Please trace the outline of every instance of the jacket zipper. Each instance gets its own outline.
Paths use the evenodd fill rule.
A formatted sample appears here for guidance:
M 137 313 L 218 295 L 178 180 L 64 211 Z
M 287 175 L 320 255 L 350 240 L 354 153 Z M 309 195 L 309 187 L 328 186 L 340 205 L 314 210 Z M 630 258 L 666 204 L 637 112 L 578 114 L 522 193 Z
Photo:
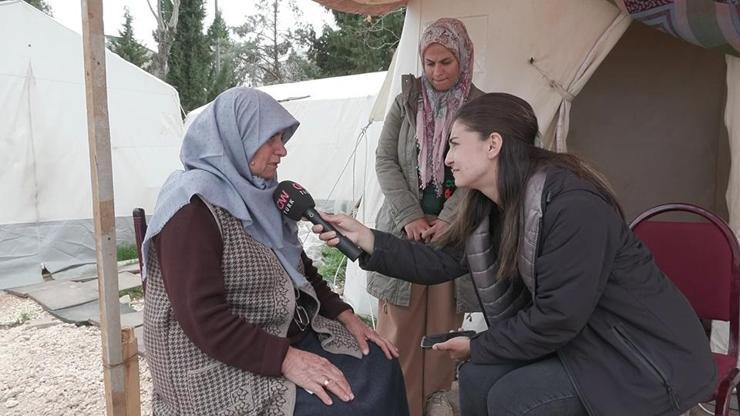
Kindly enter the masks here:
M 575 379 L 571 373 L 571 371 L 567 362 L 567 357 L 565 353 L 561 351 L 557 351 L 556 353 L 571 383 L 574 388 L 579 399 L 585 408 L 589 416 L 597 414 L 593 410 L 591 405 L 588 401 L 586 397 L 581 392 L 578 383 L 576 383 Z
M 478 300 L 480 307 L 488 328 L 492 328 L 487 315 L 487 311 L 485 310 L 484 305 L 480 296 L 477 285 L 475 281 L 475 278 L 471 272 L 470 277 L 474 287 L 474 291 Z
M 631 350 L 638 355 L 642 362 L 652 369 L 654 373 L 658 376 L 668 393 L 673 405 L 676 409 L 680 409 L 680 403 L 676 394 L 662 370 L 656 365 L 652 359 L 637 346 L 621 327 L 615 325 L 613 329 L 618 336 L 627 346 Z

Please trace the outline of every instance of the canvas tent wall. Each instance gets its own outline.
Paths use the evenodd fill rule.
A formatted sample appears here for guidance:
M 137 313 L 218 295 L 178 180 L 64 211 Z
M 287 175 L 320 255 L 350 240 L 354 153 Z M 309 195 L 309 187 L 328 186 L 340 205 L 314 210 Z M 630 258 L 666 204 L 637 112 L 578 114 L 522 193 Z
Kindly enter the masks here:
M 88 148 L 82 46 L 81 36 L 24 2 L 15 0 L 0 2 L 0 83 L 0 190 L 4 200 L 0 215 L 0 289 L 41 281 L 40 267 L 42 263 L 52 272 L 95 261 L 95 251 Z M 107 51 L 108 92 L 116 212 L 119 240 L 133 241 L 129 217 L 134 206 L 152 210 L 158 190 L 170 172 L 179 166 L 178 155 L 182 131 L 182 122 L 177 92 L 170 86 Z
M 740 51 L 740 31 L 739 6 L 721 2 L 706 2 L 728 12 L 720 20 L 725 43 L 713 49 L 704 49 L 643 26 L 622 9 L 607 1 L 577 1 L 543 2 L 528 0 L 514 2 L 475 0 L 453 3 L 443 0 L 411 0 L 407 4 L 403 33 L 386 83 L 390 90 L 380 93 L 389 99 L 377 102 L 373 114 L 373 120 L 382 121 L 389 103 L 399 91 L 401 74 L 420 74 L 421 69 L 416 47 L 423 28 L 439 17 L 457 17 L 466 24 L 475 45 L 474 83 L 485 91 L 502 91 L 521 96 L 530 102 L 537 113 L 544 145 L 560 150 L 571 149 L 604 170 L 612 181 L 630 216 L 657 203 L 675 200 L 698 203 L 724 215 L 736 231 L 740 231 L 740 166 L 730 163 L 740 150 L 740 83 L 739 58 L 722 53 Z M 372 227 L 383 196 L 374 177 L 370 175 L 364 186 L 364 202 L 357 217 Z M 350 298 L 364 296 L 365 274 L 351 263 L 345 292 Z M 384 2 L 395 8 L 398 2 L 382 1 L 318 1 L 331 6 L 359 12 L 367 4 L 376 11 Z M 672 15 L 668 12 L 654 19 L 672 27 L 683 27 L 670 19 L 688 19 L 685 14 Z M 694 39 L 706 40 L 710 37 L 693 34 Z

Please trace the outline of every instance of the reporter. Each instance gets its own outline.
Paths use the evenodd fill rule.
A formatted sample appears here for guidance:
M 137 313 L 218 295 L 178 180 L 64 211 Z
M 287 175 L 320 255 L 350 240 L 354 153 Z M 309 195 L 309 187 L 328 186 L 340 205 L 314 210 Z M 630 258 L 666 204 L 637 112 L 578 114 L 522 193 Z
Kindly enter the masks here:
M 459 337 L 434 346 L 465 362 L 459 370 L 460 398 L 463 415 L 678 415 L 711 396 L 716 384 L 717 373 L 704 330 L 688 302 L 658 268 L 650 252 L 629 229 L 614 195 L 602 176 L 572 155 L 554 153 L 533 146 L 538 127 L 533 110 L 524 100 L 508 94 L 494 93 L 472 100 L 461 108 L 452 127 L 446 163 L 452 170 L 457 186 L 471 189 L 457 218 L 435 248 L 407 241 L 367 228 L 347 216 L 326 215 L 326 219 L 368 253 L 360 259 L 361 267 L 418 283 L 435 284 L 448 281 L 470 270 L 490 328 L 471 339 Z M 333 232 L 321 233 L 321 239 L 335 245 Z

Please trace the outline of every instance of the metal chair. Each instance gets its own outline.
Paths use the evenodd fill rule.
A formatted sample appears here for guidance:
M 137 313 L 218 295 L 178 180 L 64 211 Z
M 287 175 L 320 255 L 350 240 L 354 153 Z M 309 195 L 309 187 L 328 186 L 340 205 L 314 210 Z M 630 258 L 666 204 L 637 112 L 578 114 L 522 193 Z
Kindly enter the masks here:
M 738 350 L 740 315 L 740 248 L 736 237 L 725 221 L 709 211 L 694 205 L 678 203 L 670 203 L 651 208 L 639 215 L 629 226 L 648 247 L 661 270 L 671 279 L 687 298 L 704 325 L 707 335 L 711 334 L 711 320 L 729 321 L 729 339 L 727 353 L 713 353 L 719 372 L 718 384 L 714 393 L 715 415 L 729 415 L 729 405 L 732 392 L 740 381 L 740 370 L 737 365 L 739 356 Z M 697 222 L 673 221 L 656 221 L 650 219 L 665 213 L 682 213 L 700 217 L 705 221 Z

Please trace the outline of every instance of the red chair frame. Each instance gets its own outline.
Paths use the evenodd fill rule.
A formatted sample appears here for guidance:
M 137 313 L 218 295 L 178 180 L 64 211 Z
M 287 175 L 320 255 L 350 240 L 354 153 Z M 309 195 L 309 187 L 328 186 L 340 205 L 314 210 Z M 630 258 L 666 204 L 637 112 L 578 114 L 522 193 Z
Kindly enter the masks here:
M 718 365 L 720 360 L 734 359 L 735 365 L 723 379 L 719 380 L 713 399 L 715 400 L 715 415 L 729 416 L 729 405 L 732 391 L 740 381 L 740 371 L 737 367 L 738 358 L 738 343 L 740 336 L 740 247 L 733 232 L 724 220 L 707 210 L 695 205 L 682 203 L 670 203 L 657 206 L 642 213 L 630 224 L 630 228 L 639 236 L 638 229 L 641 224 L 658 215 L 673 212 L 681 212 L 693 214 L 703 218 L 709 223 L 713 224 L 724 237 L 730 249 L 732 257 L 729 300 L 730 316 L 729 324 L 730 332 L 727 354 L 717 353 L 713 354 Z M 740 403 L 740 392 L 737 392 L 738 399 Z M 645 245 L 651 246 L 646 241 Z

